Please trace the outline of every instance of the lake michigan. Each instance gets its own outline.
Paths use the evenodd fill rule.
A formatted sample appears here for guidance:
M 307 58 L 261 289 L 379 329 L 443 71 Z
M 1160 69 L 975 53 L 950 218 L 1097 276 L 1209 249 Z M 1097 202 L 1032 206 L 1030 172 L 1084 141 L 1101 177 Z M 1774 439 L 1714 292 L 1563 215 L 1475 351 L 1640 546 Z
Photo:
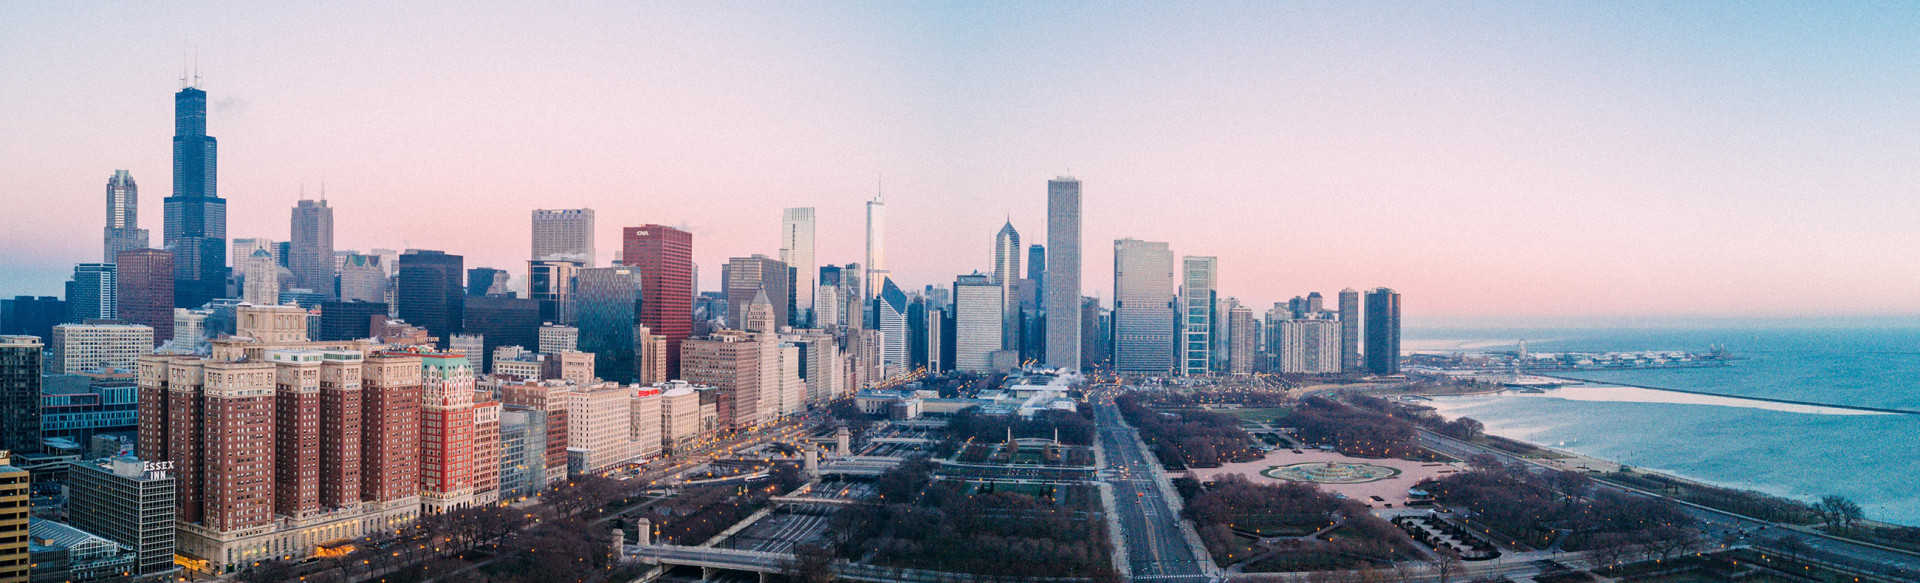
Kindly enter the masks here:
M 1554 329 L 1438 328 L 1408 329 L 1402 342 L 1408 352 L 1509 350 L 1523 337 L 1533 353 L 1669 350 L 1704 352 L 1717 344 L 1738 358 L 1725 367 L 1552 373 L 1597 381 L 1589 385 L 1534 394 L 1511 393 L 1439 398 L 1433 404 L 1449 417 L 1470 416 L 1485 423 L 1489 433 L 1603 458 L 1713 484 L 1754 490 L 1808 501 L 1833 493 L 1859 502 L 1870 519 L 1920 526 L 1920 414 L 1863 414 L 1859 411 L 1791 406 L 1741 399 L 1698 398 L 1680 393 L 1597 388 L 1613 383 L 1835 405 L 1920 411 L 1920 329 L 1849 328 Z

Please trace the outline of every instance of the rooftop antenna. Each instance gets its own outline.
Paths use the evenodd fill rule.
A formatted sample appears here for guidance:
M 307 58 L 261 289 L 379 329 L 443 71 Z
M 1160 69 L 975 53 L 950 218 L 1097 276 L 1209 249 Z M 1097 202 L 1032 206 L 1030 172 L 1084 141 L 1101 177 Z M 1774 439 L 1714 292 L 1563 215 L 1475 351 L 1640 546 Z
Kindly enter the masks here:
M 193 87 L 198 88 L 201 82 L 201 78 L 198 72 L 198 64 L 197 45 L 193 45 L 192 53 L 193 69 Z
M 879 173 L 876 173 L 876 196 L 874 200 L 877 202 L 883 202 L 883 174 Z
M 299 189 L 299 200 L 306 200 L 304 189 L 304 182 L 301 182 Z
M 325 184 L 324 179 L 321 184 L 320 199 L 323 203 L 326 199 L 326 195 Z

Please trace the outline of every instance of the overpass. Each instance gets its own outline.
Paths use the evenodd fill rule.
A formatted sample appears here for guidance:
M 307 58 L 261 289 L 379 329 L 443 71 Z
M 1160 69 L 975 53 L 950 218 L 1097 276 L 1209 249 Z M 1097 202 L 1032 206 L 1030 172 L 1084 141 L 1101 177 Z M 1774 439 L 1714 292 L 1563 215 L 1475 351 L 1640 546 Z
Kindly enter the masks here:
M 704 579 L 710 579 L 718 570 L 760 573 L 762 582 L 768 580 L 768 576 L 781 574 L 797 561 L 794 554 L 671 545 L 630 545 L 624 545 L 622 560 L 637 561 L 664 567 L 649 573 L 642 581 L 656 577 L 670 567 L 699 567 Z M 917 583 L 972 583 L 980 579 L 969 574 L 894 568 L 852 563 L 843 559 L 834 561 L 833 570 L 838 580 L 878 583 L 898 582 Z M 1018 579 L 996 578 L 996 581 L 1027 583 L 1089 583 L 1088 578 L 1028 578 Z

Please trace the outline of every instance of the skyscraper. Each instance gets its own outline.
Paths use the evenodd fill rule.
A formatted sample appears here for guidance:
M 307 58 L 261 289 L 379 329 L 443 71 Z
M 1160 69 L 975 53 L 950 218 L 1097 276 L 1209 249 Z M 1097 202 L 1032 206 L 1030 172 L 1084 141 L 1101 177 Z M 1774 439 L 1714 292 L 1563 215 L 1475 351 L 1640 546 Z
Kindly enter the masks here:
M 1001 349 L 1000 330 L 1005 304 L 1002 287 L 994 283 L 991 277 L 977 273 L 959 276 L 954 283 L 955 323 L 953 369 L 963 372 L 986 372 L 992 370 L 991 355 Z
M 147 471 L 144 463 L 137 458 L 119 457 L 72 463 L 69 472 L 68 516 L 72 526 L 106 538 L 131 549 L 136 556 L 132 572 L 136 581 L 169 581 L 179 568 L 175 563 L 175 478 L 166 471 Z
M 147 248 L 149 244 L 148 231 L 138 227 L 138 187 L 127 170 L 116 170 L 106 186 L 106 222 L 104 230 L 104 262 L 113 263 L 120 251 Z
M 389 275 L 387 271 L 390 266 L 384 264 L 385 260 L 382 256 L 350 253 L 342 260 L 339 270 L 339 292 L 338 296 L 341 301 L 356 301 L 382 303 L 386 301 Z
M 65 286 L 68 313 L 67 322 L 81 322 L 88 319 L 118 319 L 118 271 L 116 258 L 113 262 L 101 263 L 84 263 L 75 265 L 73 277 Z
M 542 321 L 539 303 L 532 299 L 497 296 L 465 298 L 463 309 L 463 331 L 467 334 L 480 335 L 483 339 L 483 351 L 478 354 L 468 354 L 469 359 L 478 370 L 491 371 L 493 351 L 502 346 L 537 347 Z
M 1341 345 L 1340 361 L 1342 371 L 1356 371 L 1362 368 L 1360 347 L 1361 333 L 1361 310 L 1360 293 L 1352 288 L 1345 288 L 1338 293 L 1338 308 L 1341 332 Z
M 1257 327 L 1254 320 L 1252 308 L 1236 305 L 1229 311 L 1229 330 L 1230 338 L 1227 371 L 1232 374 L 1243 375 L 1252 374 L 1255 357 L 1255 338 Z
M 249 256 L 239 259 L 244 282 L 242 288 L 242 301 L 258 305 L 279 305 L 280 286 L 278 276 L 279 266 L 274 260 L 273 256 L 263 249 L 256 249 Z
M 333 209 L 323 200 L 300 200 L 292 211 L 291 222 L 290 256 L 288 260 L 288 266 L 294 277 L 294 287 L 310 290 L 328 299 L 335 298 L 334 223 Z
M 466 287 L 466 297 L 484 297 L 492 295 L 499 295 L 503 296 L 508 293 L 507 286 L 510 276 L 505 270 L 486 267 L 475 267 L 467 270 Z
M 783 210 L 780 260 L 795 270 L 795 281 L 790 291 L 793 297 L 789 321 L 796 327 L 818 327 L 813 316 L 817 311 L 815 300 L 817 265 L 815 258 L 815 209 L 811 207 L 789 208 Z
M 1215 325 L 1214 303 L 1217 284 L 1217 258 L 1208 256 L 1186 256 L 1183 261 L 1180 309 L 1180 331 L 1181 373 L 1188 375 L 1201 375 L 1210 371 L 1213 329 Z
M 1076 368 L 1081 366 L 1082 319 L 1072 316 L 1081 313 L 1081 183 L 1072 177 L 1060 177 L 1048 182 L 1048 202 L 1047 247 L 1050 253 L 1045 280 L 1044 312 L 1058 316 L 1048 318 L 1046 326 L 1046 364 L 1059 367 Z
M 1276 331 L 1279 335 L 1277 365 L 1279 372 L 1292 373 L 1330 373 L 1339 371 L 1339 323 L 1323 319 L 1292 319 L 1279 321 Z
M 226 244 L 226 205 L 217 192 L 217 146 L 214 138 L 206 134 L 206 92 L 189 85 L 175 94 L 176 133 L 173 139 L 173 193 L 164 199 L 164 247 L 173 254 L 172 265 L 177 283 L 172 288 L 175 296 L 169 307 L 196 308 L 225 293 L 227 271 Z
M 40 450 L 41 436 L 41 389 L 43 370 L 42 354 L 44 347 L 42 339 L 32 336 L 10 336 L 0 336 L 0 448 L 18 453 L 36 452 Z
M 886 375 L 890 377 L 897 372 L 904 372 L 908 363 L 908 349 L 909 335 L 906 317 L 907 300 L 905 295 L 889 277 L 880 281 L 881 289 L 874 304 L 874 327 L 882 332 L 882 361 L 886 366 Z
M 1000 287 L 1003 301 L 1002 316 L 1002 337 L 1001 350 L 1016 350 L 1020 349 L 1019 332 L 1019 281 L 1021 274 L 1020 265 L 1022 250 L 1019 234 L 1011 225 L 1010 220 L 996 233 L 992 262 L 994 283 Z
M 464 322 L 464 296 L 461 284 L 464 257 L 433 250 L 408 249 L 399 259 L 398 286 L 396 297 L 398 316 L 413 325 L 427 329 L 431 335 L 438 337 L 439 346 L 445 347 L 453 334 L 460 333 Z
M 681 345 L 692 332 L 694 284 L 692 256 L 693 240 L 691 234 L 682 230 L 655 224 L 650 224 L 639 227 L 623 229 L 623 263 L 641 270 L 643 296 L 640 319 L 653 333 L 663 336 L 667 343 L 667 369 L 670 378 L 681 378 Z
M 776 330 L 789 325 L 788 312 L 784 299 L 789 297 L 790 284 L 794 277 L 786 263 L 757 254 L 750 257 L 731 257 L 723 273 L 724 286 L 728 305 L 727 326 L 736 329 L 744 329 L 745 311 L 757 293 L 763 291 L 774 304 L 776 321 Z
M 1112 314 L 1113 348 L 1113 366 L 1116 371 L 1155 374 L 1163 374 L 1175 369 L 1175 323 L 1176 305 L 1173 255 L 1167 243 L 1143 241 L 1127 238 L 1114 241 L 1114 279 L 1115 301 Z
M 162 342 L 173 337 L 173 301 L 176 297 L 174 255 L 168 251 L 156 249 L 139 249 L 121 252 L 117 259 L 117 296 L 118 318 L 136 324 L 142 324 L 153 328 L 155 341 Z
M 583 267 L 595 266 L 596 256 L 594 241 L 595 222 L 593 209 L 577 209 L 537 209 L 532 212 L 531 259 L 535 261 L 557 260 L 574 262 Z
M 570 299 L 574 276 L 583 264 L 562 260 L 533 260 L 528 262 L 528 278 L 527 283 L 528 297 L 539 302 L 541 319 L 545 322 L 563 323 L 570 322 L 572 317 L 567 311 Z
M 635 329 L 644 297 L 644 277 L 639 269 L 625 266 L 580 269 L 575 276 L 570 310 L 579 331 L 578 350 L 595 354 L 595 367 L 601 377 L 620 383 L 633 382 L 635 377 Z
M 885 257 L 885 203 L 880 194 L 876 193 L 874 199 L 866 203 L 866 247 L 865 276 L 863 282 L 863 293 L 870 294 L 862 297 L 863 301 L 879 291 L 879 282 L 888 275 Z
M 1366 349 L 1364 355 L 1367 369 L 1375 374 L 1390 375 L 1399 373 L 1398 360 L 1400 349 L 1400 294 L 1388 288 L 1381 287 L 1366 293 L 1365 334 Z
M 1026 278 L 1034 281 L 1036 285 L 1044 289 L 1044 276 L 1046 269 L 1046 251 L 1043 245 L 1036 243 L 1028 246 L 1026 269 Z M 1044 294 L 1042 301 L 1044 305 Z

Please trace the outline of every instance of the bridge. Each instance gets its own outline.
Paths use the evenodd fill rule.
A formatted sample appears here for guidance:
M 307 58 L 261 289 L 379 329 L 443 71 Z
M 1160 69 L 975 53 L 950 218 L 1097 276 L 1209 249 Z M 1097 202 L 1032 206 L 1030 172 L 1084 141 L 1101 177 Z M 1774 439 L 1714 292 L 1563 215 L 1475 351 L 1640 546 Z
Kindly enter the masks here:
M 664 567 L 650 573 L 643 581 L 656 578 L 667 569 L 678 567 L 699 567 L 704 579 L 710 579 L 719 571 L 738 571 L 759 573 L 762 581 L 769 580 L 769 575 L 783 574 L 797 561 L 794 554 L 671 545 L 624 545 L 623 559 Z M 973 583 L 979 579 L 969 574 L 894 568 L 852 563 L 845 560 L 836 560 L 833 564 L 834 575 L 840 580 L 879 583 L 896 582 L 919 583 Z M 1027 583 L 1088 583 L 1087 578 L 1026 578 L 1022 579 L 995 579 L 999 581 Z

